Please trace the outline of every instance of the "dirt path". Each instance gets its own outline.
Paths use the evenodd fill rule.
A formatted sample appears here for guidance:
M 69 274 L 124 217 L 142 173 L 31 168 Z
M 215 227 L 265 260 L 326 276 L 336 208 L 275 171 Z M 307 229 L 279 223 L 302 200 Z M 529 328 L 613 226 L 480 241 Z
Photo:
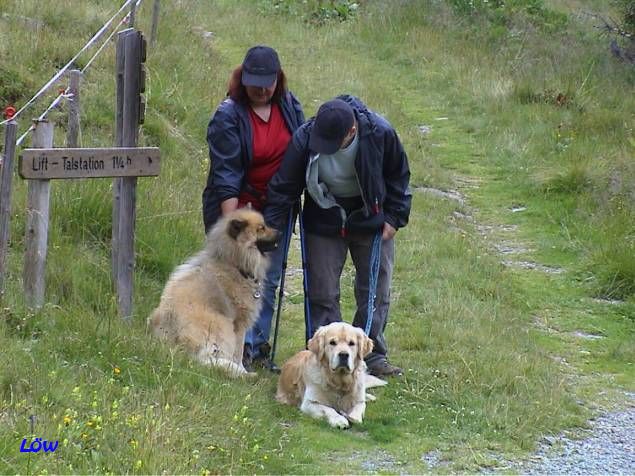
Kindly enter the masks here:
M 484 472 L 489 474 L 507 472 L 532 475 L 537 474 L 582 475 L 592 474 L 635 475 L 635 394 L 626 392 L 625 398 L 627 405 L 625 409 L 619 411 L 603 413 L 589 421 L 589 429 L 577 429 L 563 433 L 556 437 L 544 437 L 537 450 L 527 459 L 521 462 L 515 461 L 502 461 L 494 468 L 489 468 Z M 468 222 L 474 225 L 483 238 L 500 257 L 502 264 L 509 267 L 553 274 L 564 273 L 565 269 L 548 266 L 523 258 L 533 250 L 533 245 L 519 240 L 517 234 L 517 227 L 513 225 L 485 225 L 477 223 L 469 210 L 469 200 L 458 190 L 440 190 L 421 187 L 420 191 L 455 202 L 461 206 L 468 208 L 468 213 L 455 212 L 453 217 L 457 227 L 461 227 L 461 222 Z M 440 458 L 430 454 L 423 457 L 432 470 L 443 467 L 444 463 Z M 527 210 L 522 207 L 511 207 L 509 213 L 522 213 Z M 592 339 L 601 337 L 579 333 L 577 337 Z

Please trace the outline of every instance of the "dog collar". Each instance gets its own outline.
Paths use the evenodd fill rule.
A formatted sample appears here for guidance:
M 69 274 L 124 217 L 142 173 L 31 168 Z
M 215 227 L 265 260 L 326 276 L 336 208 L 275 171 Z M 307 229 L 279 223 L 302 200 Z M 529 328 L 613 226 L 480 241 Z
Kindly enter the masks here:
M 253 294 L 254 299 L 258 299 L 261 297 L 260 286 L 259 280 L 251 273 L 247 272 L 242 269 L 238 268 L 242 276 L 246 279 L 255 282 L 253 283 L 257 286 Z

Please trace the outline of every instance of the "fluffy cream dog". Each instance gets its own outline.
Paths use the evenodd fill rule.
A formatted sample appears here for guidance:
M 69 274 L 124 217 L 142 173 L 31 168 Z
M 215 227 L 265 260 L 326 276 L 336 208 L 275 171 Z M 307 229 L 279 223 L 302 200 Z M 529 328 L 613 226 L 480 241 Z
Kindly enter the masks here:
M 372 351 L 373 343 L 362 330 L 340 321 L 319 328 L 309 341 L 307 350 L 297 353 L 283 365 L 278 384 L 276 398 L 281 403 L 298 406 L 301 411 L 315 418 L 325 418 L 332 427 L 347 428 L 351 422 L 361 424 L 365 412 L 366 402 L 375 398 L 365 393 L 367 388 L 384 385 L 385 381 L 367 374 L 364 357 Z
M 264 253 L 276 249 L 279 232 L 264 225 L 262 214 L 250 209 L 239 209 L 222 218 L 209 231 L 204 249 L 174 270 L 165 287 L 159 304 L 147 321 L 154 335 L 173 344 L 182 346 L 194 357 L 202 363 L 223 368 L 233 377 L 248 374 L 242 363 L 243 345 L 246 331 L 254 324 L 261 306 L 261 283 L 269 263 Z

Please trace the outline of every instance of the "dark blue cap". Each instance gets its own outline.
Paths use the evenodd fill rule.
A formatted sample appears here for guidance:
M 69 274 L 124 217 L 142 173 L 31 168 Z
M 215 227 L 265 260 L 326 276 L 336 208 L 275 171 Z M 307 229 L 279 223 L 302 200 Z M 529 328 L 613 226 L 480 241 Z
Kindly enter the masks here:
M 260 45 L 252 47 L 248 50 L 242 64 L 242 84 L 246 86 L 263 87 L 269 87 L 274 83 L 281 68 L 278 56 L 275 50 L 267 46 Z
M 314 121 L 309 140 L 309 146 L 312 151 L 322 154 L 332 154 L 339 150 L 344 139 L 350 130 L 354 123 L 354 113 L 351 107 L 344 101 L 340 99 L 334 99 L 324 103 L 319 109 Z

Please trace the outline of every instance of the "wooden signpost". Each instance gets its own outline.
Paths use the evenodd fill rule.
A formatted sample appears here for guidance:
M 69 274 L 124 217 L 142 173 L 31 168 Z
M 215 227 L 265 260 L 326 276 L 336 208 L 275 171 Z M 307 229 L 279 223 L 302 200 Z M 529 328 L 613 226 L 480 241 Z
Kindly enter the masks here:
M 145 89 L 145 69 L 146 43 L 141 32 L 130 28 L 119 33 L 117 44 L 116 65 L 117 94 L 115 127 L 116 148 L 53 148 L 53 124 L 46 121 L 35 122 L 33 149 L 24 149 L 20 156 L 19 175 L 28 181 L 27 221 L 25 243 L 24 286 L 27 305 L 31 307 L 40 307 L 44 304 L 45 268 L 49 215 L 50 179 L 80 179 L 114 177 L 113 188 L 113 220 L 112 261 L 119 315 L 127 319 L 132 316 L 134 256 L 134 240 L 137 176 L 159 176 L 160 166 L 160 153 L 157 147 L 137 147 L 139 126 L 144 120 L 145 100 L 142 94 Z M 76 145 L 79 126 L 77 122 L 67 140 L 70 145 Z M 78 99 L 78 78 L 76 76 L 74 98 Z
M 50 202 L 50 179 L 28 181 L 25 238 L 25 252 L 23 276 L 25 298 L 27 303 L 30 307 L 39 308 L 44 304 L 45 290 L 45 267 L 46 263 Z M 52 147 L 53 143 L 54 124 L 46 120 L 36 121 L 33 133 L 33 148 L 45 148 Z
M 15 120 L 11 120 L 6 124 L 4 157 L 0 171 L 0 295 L 4 294 L 5 286 L 5 280 L 6 262 L 9 244 L 9 234 L 12 194 L 12 185 L 13 163 L 15 152 L 17 125 Z
M 131 147 L 127 148 L 68 148 L 26 149 L 21 153 L 19 173 L 23 179 L 65 179 L 140 176 L 158 176 L 160 169 L 160 153 L 158 148 L 142 147 L 136 148 Z

